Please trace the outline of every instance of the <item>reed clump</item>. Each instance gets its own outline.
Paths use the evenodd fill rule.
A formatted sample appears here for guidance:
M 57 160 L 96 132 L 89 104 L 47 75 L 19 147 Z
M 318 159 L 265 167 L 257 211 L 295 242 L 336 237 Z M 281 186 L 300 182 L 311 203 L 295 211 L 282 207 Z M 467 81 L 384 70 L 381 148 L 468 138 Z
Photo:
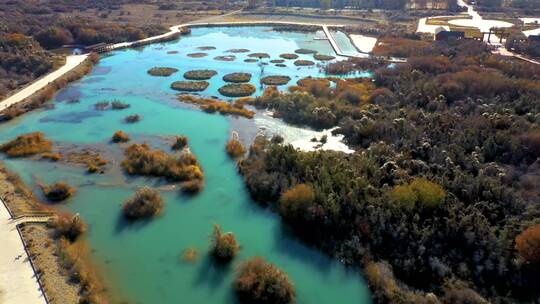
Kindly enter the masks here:
M 295 289 L 287 274 L 272 264 L 267 262 L 261 257 L 255 257 L 242 264 L 239 270 L 237 277 L 234 283 L 235 291 L 241 303 L 274 304 L 285 304 L 294 302 L 296 295 Z
M 117 143 L 124 143 L 129 141 L 130 139 L 128 134 L 120 130 L 114 133 L 112 137 L 112 142 Z
M 128 174 L 133 175 L 141 175 L 146 176 L 161 177 L 171 181 L 179 181 L 204 180 L 204 175 L 196 157 L 192 154 L 188 152 L 183 153 L 177 157 L 160 150 L 153 150 L 146 144 L 134 144 L 125 149 L 125 159 L 121 165 Z
M 235 235 L 231 232 L 224 233 L 221 227 L 216 224 L 213 229 L 212 243 L 210 250 L 212 255 L 216 261 L 222 263 L 226 263 L 232 260 L 238 253 L 240 249 L 240 246 L 236 239 Z
M 246 149 L 238 139 L 233 138 L 228 141 L 228 142 L 226 146 L 226 150 L 229 155 L 233 158 L 237 158 L 242 156 L 246 153 Z
M 76 189 L 68 184 L 67 182 L 62 181 L 49 185 L 42 185 L 40 186 L 44 194 L 47 199 L 53 202 L 58 202 L 63 201 L 67 199 L 73 195 L 76 191 Z
M 10 157 L 23 157 L 30 156 L 43 153 L 50 152 L 52 148 L 52 142 L 45 137 L 44 133 L 40 132 L 34 132 L 17 136 L 16 138 L 4 144 L 0 145 L 0 151 L 4 153 Z
M 144 218 L 150 218 L 160 213 L 164 205 L 163 198 L 162 200 L 160 193 L 156 190 L 148 187 L 145 187 L 138 189 L 134 196 L 126 201 L 123 206 L 123 211 L 124 215 L 127 219 L 134 220 Z
M 244 107 L 244 103 L 234 102 L 234 103 L 213 99 L 205 98 L 201 98 L 196 96 L 188 95 L 179 95 L 178 99 L 183 102 L 194 104 L 198 105 L 200 109 L 206 112 L 211 113 L 219 112 L 220 114 L 227 115 L 235 115 L 242 116 L 248 118 L 254 118 L 255 112 L 247 109 Z

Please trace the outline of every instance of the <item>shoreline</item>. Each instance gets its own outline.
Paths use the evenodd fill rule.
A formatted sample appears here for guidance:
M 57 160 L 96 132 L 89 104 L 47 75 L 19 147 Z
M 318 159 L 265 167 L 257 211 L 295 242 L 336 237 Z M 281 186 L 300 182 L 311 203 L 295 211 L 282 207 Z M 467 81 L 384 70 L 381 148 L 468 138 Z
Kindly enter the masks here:
M 40 202 L 34 197 L 33 193 L 19 177 L 6 169 L 4 163 L 0 161 L 0 194 L 2 205 L 0 212 L 0 239 L 7 249 L 0 252 L 0 290 L 2 290 L 2 303 L 26 303 L 30 304 L 39 303 L 54 303 L 61 299 L 60 303 L 77 303 L 89 296 L 102 300 L 106 295 L 102 280 L 98 274 L 99 270 L 80 248 L 85 248 L 85 239 L 70 243 L 54 236 L 55 229 L 50 225 L 51 221 L 62 214 L 52 209 Z M 89 274 L 84 281 L 74 282 L 70 279 L 73 271 L 85 271 Z M 70 257 L 69 253 L 74 253 L 77 261 Z M 83 265 L 73 270 L 75 264 Z M 106 299 L 96 303 L 107 303 Z
M 0 198 L 1 203 L 0 206 L 0 239 L 4 247 L 0 252 L 0 290 L 2 290 L 2 302 L 11 303 L 26 303 L 30 304 L 39 303 L 49 303 L 47 296 L 39 279 L 39 276 L 27 250 L 26 244 L 20 230 L 18 222 L 14 220 L 12 213 L 5 202 Z

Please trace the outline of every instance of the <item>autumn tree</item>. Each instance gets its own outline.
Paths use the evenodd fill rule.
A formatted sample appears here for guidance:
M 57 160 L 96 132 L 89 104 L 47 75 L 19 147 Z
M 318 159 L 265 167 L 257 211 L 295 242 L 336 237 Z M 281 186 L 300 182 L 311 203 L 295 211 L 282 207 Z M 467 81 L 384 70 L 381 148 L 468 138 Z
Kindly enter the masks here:
M 536 224 L 536 225 L 529 227 L 516 237 L 516 248 L 520 257 L 521 256 L 526 262 L 537 264 L 540 263 L 540 224 Z

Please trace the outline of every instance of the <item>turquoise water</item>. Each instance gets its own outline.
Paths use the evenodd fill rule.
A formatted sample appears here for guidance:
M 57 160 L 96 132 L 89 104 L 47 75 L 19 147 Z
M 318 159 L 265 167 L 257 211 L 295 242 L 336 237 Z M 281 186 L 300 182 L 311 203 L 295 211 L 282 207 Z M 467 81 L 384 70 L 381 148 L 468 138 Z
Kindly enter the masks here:
M 239 60 L 230 63 L 211 59 L 231 48 L 247 48 L 254 52 L 268 52 L 274 57 L 301 47 L 318 49 L 322 53 L 333 54 L 327 41 L 313 40 L 311 34 L 275 33 L 264 27 L 194 29 L 191 36 L 175 42 L 148 46 L 142 49 L 118 51 L 100 61 L 92 74 L 69 86 L 57 95 L 54 109 L 35 111 L 0 126 L 0 143 L 20 134 L 40 130 L 50 138 L 63 144 L 87 145 L 102 152 L 111 163 L 104 175 L 87 175 L 84 168 L 24 159 L 16 160 L 6 159 L 5 163 L 36 190 L 36 183 L 65 180 L 78 188 L 77 194 L 63 207 L 81 214 L 90 227 L 87 237 L 93 250 L 92 254 L 117 302 L 124 300 L 135 303 L 235 303 L 232 285 L 236 268 L 241 261 L 253 256 L 262 256 L 287 272 L 296 286 L 298 303 L 371 303 L 369 292 L 359 270 L 346 268 L 339 263 L 304 245 L 286 232 L 278 217 L 251 200 L 233 162 L 227 157 L 224 148 L 234 125 L 249 125 L 248 120 L 204 113 L 176 101 L 175 92 L 169 89 L 170 82 L 181 79 L 187 69 L 211 68 L 218 70 L 219 76 L 214 77 L 206 94 L 213 95 L 222 83 L 221 76 L 229 72 L 250 71 L 255 73 L 260 67 Z M 128 133 L 134 142 L 148 142 L 154 147 L 168 150 L 167 136 L 183 134 L 189 137 L 191 150 L 197 155 L 205 173 L 205 189 L 197 196 L 187 196 L 152 179 L 126 177 L 118 166 L 122 158 L 122 147 L 108 143 L 113 132 L 121 129 Z M 167 206 L 161 216 L 145 223 L 126 224 L 121 217 L 121 203 L 132 195 L 136 188 L 143 185 L 159 186 Z M 229 267 L 218 267 L 208 258 L 209 237 L 214 223 L 220 224 L 224 230 L 234 232 L 242 246 L 240 253 Z M 320 75 L 317 67 L 299 68 L 293 67 L 279 68 L 268 65 L 264 72 L 286 74 L 294 78 Z M 121 111 L 94 111 L 94 102 L 116 98 L 130 104 L 131 108 Z M 154 66 L 178 67 L 181 72 L 166 78 L 148 76 L 146 70 Z M 217 46 L 207 58 L 190 58 L 185 55 L 196 51 L 197 46 Z M 190 246 L 200 251 L 200 259 L 192 264 L 181 259 L 182 252 Z M 142 121 L 135 124 L 123 124 L 122 117 L 134 113 L 143 115 Z M 80 103 L 67 103 L 77 97 Z M 180 54 L 166 54 L 175 49 Z M 246 54 L 235 54 L 243 59 Z

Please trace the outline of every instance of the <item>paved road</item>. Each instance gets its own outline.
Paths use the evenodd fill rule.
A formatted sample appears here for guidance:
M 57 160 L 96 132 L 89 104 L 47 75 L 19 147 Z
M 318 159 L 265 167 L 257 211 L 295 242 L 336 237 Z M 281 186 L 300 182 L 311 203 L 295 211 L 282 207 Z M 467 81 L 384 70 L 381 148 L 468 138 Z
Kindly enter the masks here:
M 10 215 L 4 204 L 0 202 L 0 279 L 0 288 L 1 292 L 0 299 L 0 303 L 7 304 L 40 304 L 47 303 L 41 291 L 39 284 L 32 268 L 16 227 L 16 225 L 32 219 L 33 218 L 23 218 L 16 220 L 11 219 Z M 32 220 L 42 221 L 47 219 L 40 217 Z
M 0 102 L 0 111 L 8 107 L 25 99 L 44 87 L 49 83 L 54 81 L 80 64 L 85 60 L 88 55 L 71 55 L 66 57 L 66 61 L 65 65 L 54 71 L 37 80 L 31 84 L 9 97 Z

